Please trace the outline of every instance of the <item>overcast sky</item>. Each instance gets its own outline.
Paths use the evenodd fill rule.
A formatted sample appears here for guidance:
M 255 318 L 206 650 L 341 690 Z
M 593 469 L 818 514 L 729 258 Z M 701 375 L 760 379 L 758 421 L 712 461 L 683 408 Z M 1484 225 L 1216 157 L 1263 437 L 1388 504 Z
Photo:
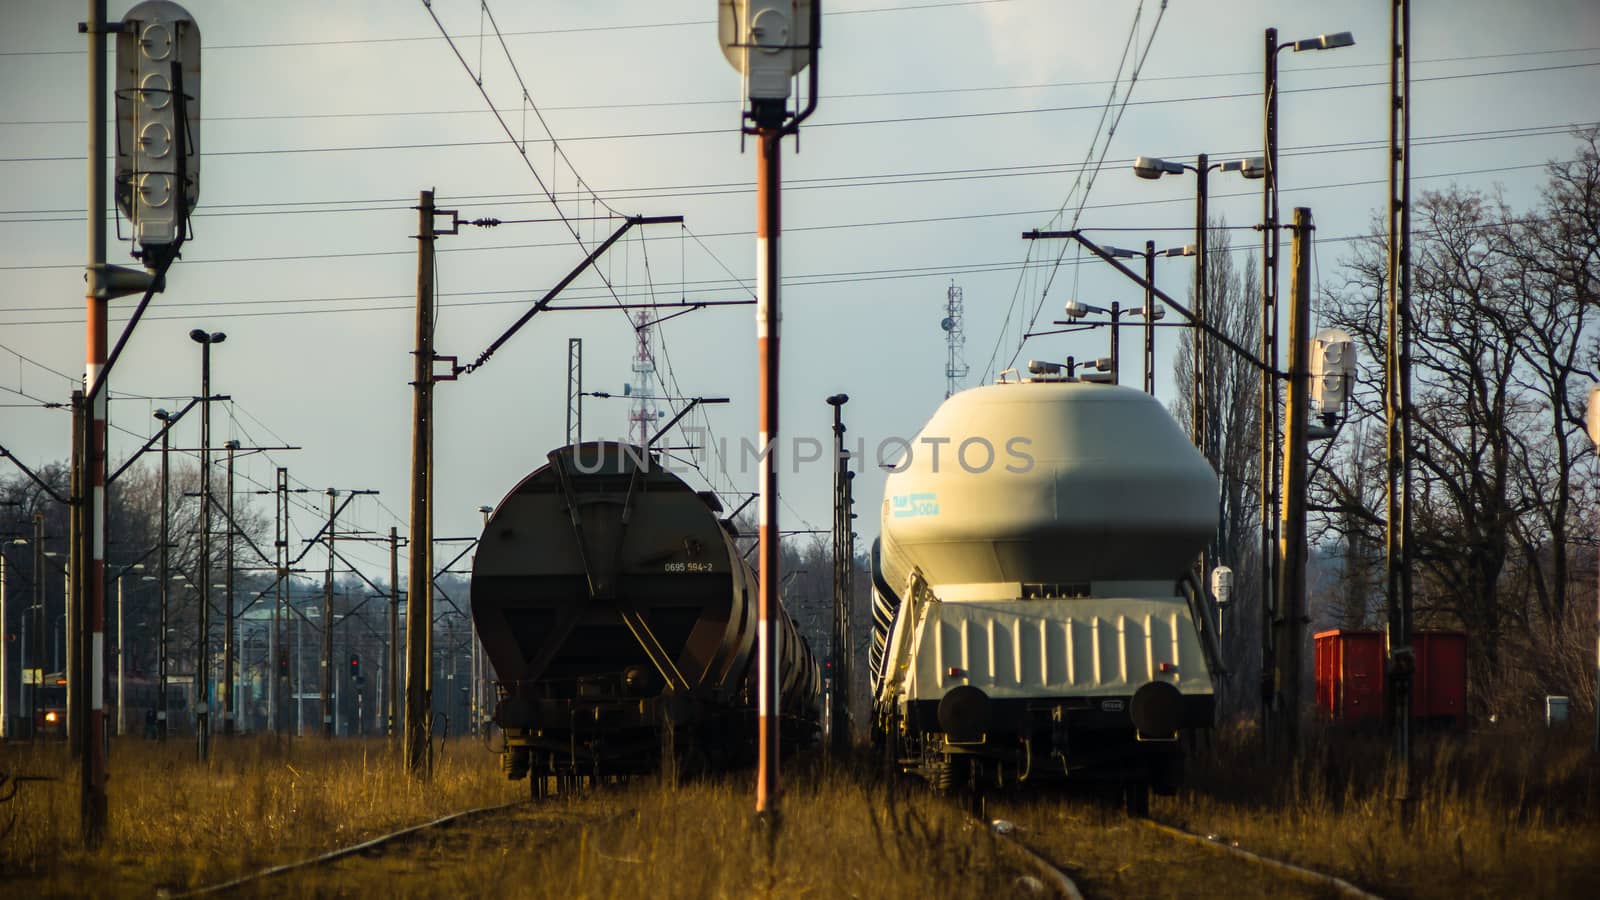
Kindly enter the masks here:
M 242 491 L 270 486 L 278 464 L 301 486 L 379 489 L 353 505 L 347 524 L 384 533 L 407 507 L 417 191 L 428 187 L 465 217 L 553 219 L 530 164 L 590 245 L 614 228 L 578 181 L 622 214 L 685 215 L 687 224 L 637 230 L 592 272 L 575 282 L 564 303 L 749 299 L 754 283 L 755 152 L 739 138 L 740 82 L 717 49 L 713 0 L 489 3 L 515 71 L 475 0 L 433 0 L 460 59 L 421 2 L 190 3 L 204 40 L 202 184 L 193 237 L 134 336 L 113 380 L 111 455 L 120 460 L 153 431 L 152 410 L 198 393 L 199 348 L 185 336 L 195 326 L 229 334 L 213 356 L 214 389 L 235 399 L 214 416 L 216 440 L 303 447 L 241 460 Z M 1102 264 L 1018 239 L 1024 229 L 1079 224 L 1112 245 L 1187 244 L 1193 221 L 1193 176 L 1142 182 L 1128 168 L 1134 155 L 1228 158 L 1260 153 L 1263 29 L 1275 25 L 1285 40 L 1350 29 L 1356 47 L 1281 56 L 1282 212 L 1309 205 L 1317 222 L 1316 276 L 1326 282 L 1386 198 L 1388 3 L 1198 2 L 1035 0 L 842 0 L 826 4 L 819 110 L 785 151 L 782 433 L 828 439 L 827 394 L 846 391 L 852 436 L 912 436 L 945 396 L 944 302 L 952 282 L 965 292 L 969 387 L 1015 361 L 1103 355 L 1104 332 L 1018 341 L 1028 319 L 1046 328 L 1067 299 L 1138 306 L 1140 292 Z M 38 402 L 65 400 L 81 370 L 85 113 L 83 4 L 12 0 L 0 38 L 0 269 L 0 442 L 31 467 L 66 458 L 69 417 Z M 1573 153 L 1570 126 L 1600 121 L 1600 5 L 1587 0 L 1471 2 L 1417 3 L 1413 15 L 1413 189 L 1500 187 L 1515 207 L 1535 203 L 1544 163 Z M 632 377 L 633 329 L 615 309 L 542 314 L 479 371 L 438 388 L 437 534 L 476 534 L 480 515 L 564 440 L 567 338 L 584 338 L 585 389 L 619 392 Z M 438 352 L 470 359 L 585 255 L 571 233 L 545 220 L 440 238 Z M 685 314 L 655 329 L 657 362 L 669 392 L 733 398 L 706 416 L 733 453 L 724 476 L 713 454 L 696 455 L 716 489 L 751 490 L 736 447 L 756 431 L 753 309 L 737 305 Z M 827 527 L 831 467 L 819 461 L 784 479 L 783 528 Z M 1259 183 L 1212 175 L 1212 212 L 1236 226 L 1259 220 Z M 587 399 L 584 437 L 625 436 L 625 401 Z M 857 483 L 863 537 L 876 535 L 883 474 L 870 465 Z M 1157 280 L 1183 297 L 1191 261 L 1160 261 Z M 321 497 L 307 497 L 293 524 L 299 538 L 315 532 Z M 1158 361 L 1158 395 L 1170 402 L 1170 329 Z M 1137 341 L 1125 338 L 1124 383 L 1139 384 Z M 527 149 L 526 162 L 488 109 L 492 101 Z M 130 246 L 112 231 L 110 262 L 132 265 Z M 113 339 L 133 303 L 114 303 Z M 1149 46 L 1128 103 L 1128 75 Z M 360 558 L 387 570 L 376 548 Z M 180 440 L 197 441 L 197 416 Z M 537 111 L 522 104 L 519 75 Z

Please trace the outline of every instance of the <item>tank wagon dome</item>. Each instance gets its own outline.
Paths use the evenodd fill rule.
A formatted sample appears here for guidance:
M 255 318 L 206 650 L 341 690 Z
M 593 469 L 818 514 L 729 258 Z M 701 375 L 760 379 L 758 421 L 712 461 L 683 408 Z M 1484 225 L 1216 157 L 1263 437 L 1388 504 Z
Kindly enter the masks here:
M 1075 382 L 1028 382 L 991 385 L 961 392 L 943 402 L 886 480 L 882 514 L 882 569 L 888 583 L 899 590 L 914 567 L 945 600 L 1014 598 L 1019 584 L 1068 585 L 1182 575 L 1216 530 L 1218 481 L 1212 469 L 1158 400 L 1130 387 Z

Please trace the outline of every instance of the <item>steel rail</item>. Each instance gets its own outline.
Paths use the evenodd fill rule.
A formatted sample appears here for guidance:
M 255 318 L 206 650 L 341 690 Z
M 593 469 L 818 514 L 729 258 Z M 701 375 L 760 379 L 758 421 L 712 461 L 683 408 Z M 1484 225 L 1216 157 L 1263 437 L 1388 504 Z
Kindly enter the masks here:
M 1139 820 L 1149 827 L 1167 836 L 1197 844 L 1244 859 L 1256 865 L 1287 874 L 1304 881 L 1322 887 L 1331 889 L 1340 896 L 1368 900 L 1384 900 L 1381 896 L 1370 892 L 1342 878 L 1269 857 L 1211 838 L 1151 819 L 1145 818 Z
M 420 832 L 467 818 L 524 805 L 529 801 L 519 800 L 509 803 L 470 809 L 446 815 L 430 821 L 410 826 L 366 840 L 357 844 L 337 849 L 309 858 L 273 866 L 223 882 L 187 891 L 172 893 L 161 892 L 160 897 L 181 898 L 211 895 L 233 890 L 247 884 L 301 869 L 324 864 L 373 849 L 382 845 Z

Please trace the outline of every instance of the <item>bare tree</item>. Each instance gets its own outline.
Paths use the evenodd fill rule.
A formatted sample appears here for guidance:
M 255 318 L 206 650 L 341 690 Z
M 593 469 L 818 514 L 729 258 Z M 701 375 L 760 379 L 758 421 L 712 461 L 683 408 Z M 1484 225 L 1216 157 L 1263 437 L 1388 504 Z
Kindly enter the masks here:
M 1222 652 L 1231 674 L 1225 700 L 1228 713 L 1249 708 L 1256 700 L 1252 678 L 1260 669 L 1261 602 L 1259 536 L 1260 509 L 1259 420 L 1260 374 L 1251 361 L 1233 353 L 1214 338 L 1206 337 L 1203 379 L 1207 457 L 1219 476 L 1218 537 L 1213 553 L 1216 563 L 1229 566 L 1234 572 L 1234 601 L 1225 615 Z M 1254 347 L 1260 342 L 1259 283 L 1252 257 L 1246 256 L 1242 266 L 1236 264 L 1231 245 L 1231 230 L 1219 223 L 1208 236 L 1208 301 L 1204 321 L 1243 346 Z M 1172 414 L 1192 428 L 1193 360 L 1195 341 L 1202 338 L 1199 329 L 1191 329 L 1178 348 L 1174 369 L 1177 394 Z M 1188 302 L 1195 303 L 1192 288 Z

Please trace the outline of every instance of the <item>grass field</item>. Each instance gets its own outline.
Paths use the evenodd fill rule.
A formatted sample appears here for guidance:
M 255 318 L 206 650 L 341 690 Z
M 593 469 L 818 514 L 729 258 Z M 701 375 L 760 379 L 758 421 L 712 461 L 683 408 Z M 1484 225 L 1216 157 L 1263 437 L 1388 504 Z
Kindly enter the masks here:
M 878 897 L 923 897 L 947 890 L 980 897 L 1020 874 L 986 829 L 972 825 L 956 808 L 923 792 L 800 765 L 787 775 L 783 822 L 771 844 L 777 863 L 767 863 L 768 837 L 752 816 L 753 779 L 748 773 L 663 792 L 651 779 L 523 811 L 527 826 L 488 842 L 448 843 L 432 854 L 393 854 L 353 873 L 349 868 L 271 883 L 262 893 L 357 895 L 404 882 L 407 895 L 444 896 L 502 893 L 512 896 L 651 897 L 835 896 L 842 885 L 868 885 Z M 216 741 L 210 765 L 196 764 L 192 742 L 119 742 L 112 748 L 111 839 L 99 853 L 79 850 L 76 769 L 59 742 L 0 747 L 0 771 L 59 779 L 22 785 L 17 798 L 0 806 L 0 827 L 14 823 L 0 843 L 0 881 L 23 896 L 144 896 L 210 884 L 460 810 L 525 798 L 528 782 L 506 782 L 494 757 L 469 740 L 447 743 L 427 791 L 416 783 L 382 741 L 241 739 Z
M 1298 763 L 1281 767 L 1267 764 L 1251 731 L 1221 731 L 1211 748 L 1199 752 L 1190 768 L 1190 789 L 1176 799 L 1155 798 L 1153 815 L 1203 834 L 1220 834 L 1246 848 L 1342 876 L 1385 895 L 1422 898 L 1600 896 L 1600 763 L 1582 734 L 1551 734 L 1542 730 L 1422 737 L 1417 743 L 1409 805 L 1398 802 L 1405 780 L 1386 740 L 1319 729 L 1308 736 L 1308 752 Z
M 526 786 L 506 783 L 493 757 L 471 740 L 446 742 L 429 790 L 423 790 L 383 741 L 246 738 L 216 740 L 210 765 L 197 764 L 193 740 L 175 739 L 165 744 L 129 739 L 113 742 L 110 767 L 110 839 L 102 851 L 91 854 L 80 850 L 77 769 L 61 742 L 0 746 L 0 770 L 11 774 L 53 777 L 56 781 L 21 784 L 16 798 L 0 806 L 0 829 L 11 828 L 0 842 L 0 874 L 41 894 L 152 894 L 157 888 L 202 885 L 245 870 L 300 857 L 461 809 L 510 801 L 525 796 Z
M 651 779 L 518 810 L 500 825 L 419 840 L 398 851 L 260 889 L 278 895 L 360 895 L 390 884 L 403 895 L 444 896 L 680 897 L 987 896 L 1018 894 L 1022 867 L 989 832 L 916 785 L 884 782 L 870 768 L 830 772 L 803 761 L 786 769 L 782 825 L 772 840 L 752 820 L 753 777 L 746 773 L 663 791 Z M 1317 732 L 1300 764 L 1269 766 L 1248 732 L 1226 730 L 1194 754 L 1188 791 L 1175 798 L 1155 798 L 1155 816 L 1400 897 L 1600 896 L 1600 766 L 1584 741 L 1536 732 L 1421 741 L 1410 809 L 1396 802 L 1401 779 L 1383 740 Z M 527 782 L 506 782 L 493 755 L 469 739 L 446 743 L 427 789 L 413 780 L 385 742 L 249 737 L 216 741 L 212 762 L 198 765 L 191 742 L 117 741 L 112 748 L 111 839 L 99 853 L 79 850 L 77 771 L 62 743 L 0 745 L 0 773 L 57 779 L 26 783 L 0 809 L 0 880 L 7 896 L 140 896 L 210 884 L 460 810 L 506 803 L 526 797 Z M 1316 891 L 1264 876 L 1204 849 L 1175 844 L 1121 815 L 1060 795 L 997 797 L 992 814 L 1015 817 L 1022 837 L 1072 873 L 1092 895 L 1206 898 L 1224 884 L 1237 897 L 1314 896 Z

